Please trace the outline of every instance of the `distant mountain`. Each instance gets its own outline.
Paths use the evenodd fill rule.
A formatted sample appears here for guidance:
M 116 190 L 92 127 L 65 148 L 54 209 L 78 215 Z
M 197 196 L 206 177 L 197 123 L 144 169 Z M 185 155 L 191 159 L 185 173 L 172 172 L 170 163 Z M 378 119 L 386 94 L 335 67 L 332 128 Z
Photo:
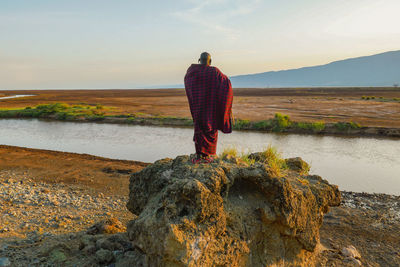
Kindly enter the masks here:
M 400 84 L 400 50 L 373 55 L 336 61 L 325 65 L 278 71 L 273 71 L 261 73 L 235 76 L 230 77 L 233 87 L 239 88 L 242 87 L 301 87 L 330 86 L 392 86 L 395 84 Z

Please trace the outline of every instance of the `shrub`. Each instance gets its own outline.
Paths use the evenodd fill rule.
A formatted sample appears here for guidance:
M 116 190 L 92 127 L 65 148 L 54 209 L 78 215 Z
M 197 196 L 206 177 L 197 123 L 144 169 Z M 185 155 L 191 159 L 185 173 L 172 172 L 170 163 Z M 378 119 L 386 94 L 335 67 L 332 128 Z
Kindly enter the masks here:
M 270 120 L 262 120 L 264 121 L 259 121 L 254 123 L 253 126 L 254 129 L 260 130 L 264 130 L 268 129 L 272 127 L 272 121 Z
M 280 113 L 276 113 L 274 118 L 272 122 L 273 127 L 272 128 L 273 131 L 280 132 L 284 130 L 290 126 L 292 124 L 288 115 L 284 115 Z
M 66 120 L 67 118 L 67 113 L 65 112 L 60 112 L 56 113 L 56 118 L 59 120 Z
M 250 126 L 250 121 L 248 120 L 236 119 L 234 127 L 234 129 L 239 130 L 244 129 L 248 129 Z

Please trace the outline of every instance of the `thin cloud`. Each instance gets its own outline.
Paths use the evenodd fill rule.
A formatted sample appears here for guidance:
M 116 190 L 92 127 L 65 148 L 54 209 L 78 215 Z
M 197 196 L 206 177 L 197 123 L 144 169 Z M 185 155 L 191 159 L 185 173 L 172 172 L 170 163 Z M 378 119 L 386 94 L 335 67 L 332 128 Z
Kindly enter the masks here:
M 186 22 L 201 26 L 207 32 L 214 32 L 223 34 L 226 38 L 233 39 L 238 39 L 240 36 L 240 31 L 229 26 L 229 22 L 238 17 L 250 14 L 257 8 L 257 4 L 261 1 L 257 0 L 249 1 L 237 0 L 233 1 L 223 0 L 204 0 L 202 1 L 189 1 L 194 4 L 191 8 L 184 10 L 174 12 L 172 15 Z

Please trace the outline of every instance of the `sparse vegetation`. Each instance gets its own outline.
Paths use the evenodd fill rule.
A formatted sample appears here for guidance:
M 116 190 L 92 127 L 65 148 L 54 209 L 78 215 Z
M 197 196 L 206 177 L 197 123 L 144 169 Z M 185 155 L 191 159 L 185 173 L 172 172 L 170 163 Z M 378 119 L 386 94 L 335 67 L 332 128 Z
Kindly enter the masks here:
M 251 125 L 250 121 L 249 120 L 241 119 L 237 119 L 236 118 L 235 123 L 233 128 L 236 130 L 250 129 Z
M 239 153 L 235 147 L 225 148 L 223 152 L 220 154 L 220 158 L 224 159 L 239 158 L 243 162 L 248 163 L 246 164 L 251 165 L 258 161 L 264 163 L 268 165 L 268 171 L 272 176 L 281 177 L 284 175 L 284 171 L 289 168 L 286 163 L 286 160 L 282 158 L 281 153 L 278 152 L 276 148 L 270 145 L 262 152 L 254 154 L 244 153 L 245 152 Z
M 299 122 L 295 124 L 296 127 L 301 129 L 310 130 L 314 132 L 320 132 L 325 129 L 325 122 L 321 122 L 323 121 L 319 122 L 310 122 L 312 123 L 304 122 Z
M 7 108 L 0 109 L 0 118 L 47 118 L 65 121 L 83 120 L 92 121 L 99 121 L 115 119 L 114 122 L 134 124 L 162 125 L 181 126 L 192 126 L 193 122 L 191 118 L 184 118 L 173 116 L 155 115 L 138 112 L 131 114 L 113 114 L 108 111 L 113 108 L 100 105 L 88 104 L 69 105 L 64 103 L 53 103 L 51 104 L 41 104 L 34 107 L 29 107 L 13 109 Z M 255 130 L 277 132 L 293 132 L 318 133 L 323 132 L 326 128 L 326 123 L 322 121 L 314 122 L 293 122 L 287 114 L 276 113 L 274 118 L 268 120 L 254 121 L 243 119 L 235 119 L 234 130 Z M 352 129 L 357 129 L 361 127 L 358 123 L 352 122 L 337 122 L 332 126 L 340 131 L 346 132 Z M 394 98 L 390 100 L 400 102 L 400 98 Z M 378 98 L 383 101 L 387 99 Z
M 272 120 L 262 120 L 264 121 L 259 121 L 254 123 L 253 126 L 254 129 L 259 130 L 266 130 L 272 128 Z
M 400 102 L 400 98 L 386 98 L 382 96 L 377 97 L 373 96 L 362 96 L 361 99 L 364 100 L 373 100 L 381 102 Z
M 232 157 L 238 157 L 238 152 L 236 148 L 234 147 L 227 147 L 229 148 L 225 148 L 222 153 L 220 153 L 219 157 L 223 158 Z
M 353 122 L 338 122 L 334 124 L 334 127 L 342 131 L 346 131 L 354 129 L 358 129 L 361 128 L 361 125 L 357 123 Z
M 272 125 L 273 125 L 272 130 L 276 132 L 280 132 L 284 130 L 289 127 L 292 123 L 288 115 L 286 115 L 279 113 L 275 113 L 275 116 L 273 120 Z
M 241 161 L 247 164 L 247 165 L 251 165 L 255 163 L 255 159 L 251 158 L 250 159 L 250 154 L 248 153 L 243 152 L 243 150 L 240 154 L 238 151 L 235 147 L 227 147 L 229 148 L 225 148 L 221 154 L 218 156 L 223 159 L 228 159 L 237 158 Z
M 89 106 L 83 106 L 79 105 L 71 106 L 67 104 L 61 103 L 56 103 L 52 104 L 41 104 L 34 107 L 27 107 L 23 109 L 0 109 L 0 117 L 5 118 L 54 118 L 59 120 L 63 120 L 72 119 L 79 117 L 83 117 L 92 120 L 98 120 L 104 118 L 104 113 L 100 112 L 93 107 Z

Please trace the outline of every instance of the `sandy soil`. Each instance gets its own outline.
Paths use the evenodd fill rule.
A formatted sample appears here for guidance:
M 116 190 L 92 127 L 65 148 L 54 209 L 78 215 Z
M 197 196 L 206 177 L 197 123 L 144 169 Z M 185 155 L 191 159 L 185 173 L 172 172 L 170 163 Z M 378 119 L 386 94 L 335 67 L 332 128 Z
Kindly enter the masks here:
M 234 114 L 236 118 L 255 120 L 269 119 L 277 112 L 288 114 L 294 121 L 318 121 L 322 120 L 326 122 L 353 121 L 365 126 L 400 127 L 400 101 L 393 101 L 393 98 L 400 98 L 400 89 L 392 88 L 340 88 L 284 89 L 264 88 L 266 89 L 234 89 Z M 109 114 L 143 113 L 147 114 L 183 117 L 191 117 L 184 89 L 155 89 L 153 90 L 47 90 L 2 91 L 1 94 L 7 95 L 24 94 L 34 94 L 34 97 L 0 100 L 0 108 L 34 106 L 38 104 L 60 102 L 75 104 L 100 104 L 117 108 L 113 110 L 109 110 Z M 365 100 L 360 98 L 364 96 L 374 96 L 375 99 Z
M 129 173 L 143 169 L 147 164 L 131 161 L 114 160 L 87 155 L 5 146 L 0 146 L 0 200 L 2 215 L 0 219 L 0 257 L 6 258 L 18 266 L 53 266 L 51 260 L 57 260 L 43 253 L 61 247 L 68 258 L 61 265 L 66 266 L 97 266 L 95 258 L 79 250 L 79 244 L 84 230 L 97 221 L 111 217 L 115 217 L 125 224 L 134 216 L 126 210 L 125 203 L 127 199 Z M 341 207 L 332 208 L 325 217 L 321 232 L 321 244 L 324 249 L 318 259 L 320 266 L 354 266 L 342 253 L 343 248 L 353 245 L 361 254 L 361 262 L 366 266 L 400 266 L 400 260 L 400 197 L 381 194 L 370 194 L 342 192 L 343 200 Z

